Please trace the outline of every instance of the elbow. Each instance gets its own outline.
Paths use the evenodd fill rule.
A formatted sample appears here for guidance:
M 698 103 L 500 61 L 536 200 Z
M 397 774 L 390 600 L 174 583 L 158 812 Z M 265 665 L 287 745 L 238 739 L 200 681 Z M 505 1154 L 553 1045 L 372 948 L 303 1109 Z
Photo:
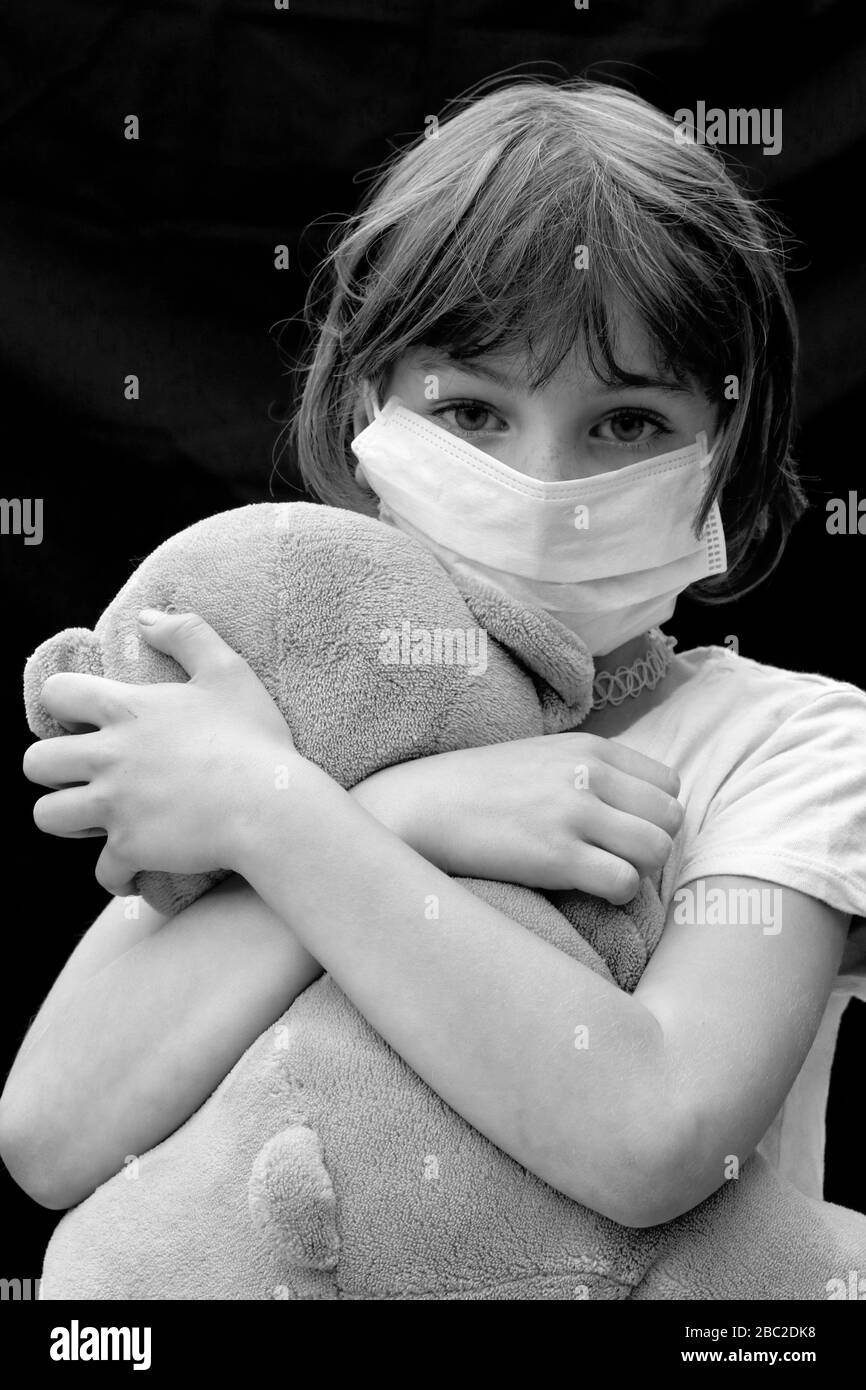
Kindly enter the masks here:
M 41 1132 L 28 1112 L 28 1107 L 10 1094 L 8 1085 L 0 1100 L 0 1158 L 14 1182 L 37 1204 L 50 1210 L 62 1211 L 77 1204 L 85 1194 L 76 1190 L 54 1155 L 54 1147 Z
M 703 1161 L 697 1124 L 688 1117 L 670 1115 L 665 1122 L 663 1108 L 651 1106 L 645 1122 L 626 1133 L 621 1130 L 615 1143 L 608 1146 L 591 1190 L 587 1185 L 585 1171 L 577 1180 L 557 1185 L 568 1196 L 624 1227 L 644 1229 L 672 1221 L 690 1210 L 723 1183 L 722 1173 L 715 1181 Z
M 698 1202 L 692 1200 L 674 1180 L 672 1184 L 667 1174 L 662 1174 L 639 1191 L 620 1192 L 602 1213 L 623 1227 L 645 1229 L 670 1222 L 690 1210 Z
M 613 1168 L 612 1182 L 605 1196 L 604 1214 L 622 1226 L 644 1229 L 670 1222 L 690 1211 L 722 1184 L 724 1176 L 720 1167 L 717 1178 L 707 1166 L 696 1123 L 688 1117 L 677 1117 L 663 1127 L 656 1112 L 655 1123 L 657 1132 L 649 1137 L 644 1131 L 627 1151 L 627 1161 Z

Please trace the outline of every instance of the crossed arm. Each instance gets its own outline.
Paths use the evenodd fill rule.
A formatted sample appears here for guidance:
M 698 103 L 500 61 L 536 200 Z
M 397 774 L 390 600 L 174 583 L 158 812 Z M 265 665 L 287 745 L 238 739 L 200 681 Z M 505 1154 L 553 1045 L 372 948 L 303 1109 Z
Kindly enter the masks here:
M 842 953 L 846 922 L 843 915 L 793 890 L 782 890 L 782 930 L 773 936 L 752 925 L 716 927 L 669 924 L 634 996 L 628 996 L 483 903 L 397 838 L 359 802 L 325 778 L 310 797 L 291 867 L 280 852 L 287 829 L 276 824 L 250 855 L 248 871 L 255 888 L 234 877 L 167 924 L 143 904 L 140 920 L 127 923 L 115 898 L 78 946 L 25 1039 L 0 1104 L 3 1155 L 14 1177 L 44 1206 L 73 1206 L 121 1167 L 125 1154 L 144 1151 L 168 1135 L 201 1104 L 248 1046 L 325 967 L 379 1032 L 438 1093 L 482 1133 L 553 1186 L 626 1225 L 648 1226 L 686 1211 L 723 1183 L 728 1155 L 746 1159 L 776 1114 L 811 1044 Z M 422 906 L 430 894 L 439 896 L 439 921 L 427 921 Z M 755 888 L 756 880 L 708 879 L 707 886 Z M 578 1023 L 587 1029 L 588 1048 L 573 1046 Z M 375 809 L 386 823 L 390 808 L 380 802 Z
M 97 876 L 119 895 L 137 867 L 193 873 L 222 864 L 239 875 L 167 924 L 148 911 L 133 925 L 111 904 L 77 949 L 30 1029 L 0 1098 L 0 1152 L 16 1180 L 46 1207 L 73 1206 L 120 1167 L 127 1152 L 142 1152 L 168 1135 L 205 1099 L 249 1044 L 320 971 L 326 969 L 377 1031 L 442 1098 L 496 1145 L 561 1192 L 628 1226 L 654 1225 L 690 1209 L 723 1183 L 729 1155 L 745 1160 L 771 1123 L 805 1058 L 836 976 L 848 923 L 845 915 L 791 889 L 781 889 L 781 930 L 767 933 L 758 924 L 686 926 L 672 918 L 634 995 L 628 995 L 470 893 L 452 873 L 498 878 L 503 855 L 517 881 L 545 885 L 516 867 L 528 837 L 537 841 L 527 871 L 566 875 L 546 886 L 587 886 L 599 874 L 611 901 L 628 901 L 647 865 L 665 859 L 676 824 L 668 773 L 640 755 L 591 738 L 593 794 L 574 797 L 569 746 L 545 738 L 449 756 L 472 760 L 471 787 L 483 810 L 468 797 L 442 809 L 423 780 L 416 798 L 450 835 L 450 853 L 440 854 L 406 812 L 405 779 L 423 777 L 427 758 L 372 778 L 351 794 L 295 751 L 281 716 L 248 667 L 199 620 L 173 614 L 153 641 L 186 666 L 190 682 L 135 687 L 84 676 L 52 676 L 53 713 L 68 726 L 95 730 L 32 746 L 28 776 L 56 790 L 34 808 L 41 828 L 74 837 L 107 830 Z M 726 891 L 764 886 L 751 879 L 706 880 Z M 274 764 L 291 768 L 290 790 L 274 791 Z M 497 872 L 472 865 L 486 851 Z M 574 1046 L 578 1026 L 589 1046 Z M 500 810 L 515 795 L 510 818 Z

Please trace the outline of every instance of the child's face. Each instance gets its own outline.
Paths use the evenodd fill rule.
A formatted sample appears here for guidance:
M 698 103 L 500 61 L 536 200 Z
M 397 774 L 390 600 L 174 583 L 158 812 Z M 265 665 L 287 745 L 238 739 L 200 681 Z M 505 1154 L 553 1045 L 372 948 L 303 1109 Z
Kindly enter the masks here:
M 592 374 L 582 353 L 571 354 L 543 387 L 531 393 L 525 365 L 518 354 L 496 352 L 468 364 L 451 363 L 440 349 L 419 347 L 411 349 L 398 361 L 382 391 L 382 402 L 396 393 L 410 410 L 423 415 L 521 473 L 541 481 L 577 479 L 615 470 L 631 463 L 693 444 L 697 433 L 703 429 L 712 445 L 717 423 L 717 408 L 696 381 L 685 387 L 672 379 L 659 381 L 646 332 L 634 315 L 623 313 L 617 317 L 617 362 L 628 371 L 647 379 L 647 386 L 609 387 Z

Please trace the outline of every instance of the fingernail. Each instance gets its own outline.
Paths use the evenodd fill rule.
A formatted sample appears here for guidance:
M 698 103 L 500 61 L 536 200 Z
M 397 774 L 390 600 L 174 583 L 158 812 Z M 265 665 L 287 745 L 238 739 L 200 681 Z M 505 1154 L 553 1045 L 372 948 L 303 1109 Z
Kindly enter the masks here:
M 156 623 L 163 615 L 160 611 L 153 608 L 143 608 L 138 615 L 138 621 L 143 625 L 150 625 Z

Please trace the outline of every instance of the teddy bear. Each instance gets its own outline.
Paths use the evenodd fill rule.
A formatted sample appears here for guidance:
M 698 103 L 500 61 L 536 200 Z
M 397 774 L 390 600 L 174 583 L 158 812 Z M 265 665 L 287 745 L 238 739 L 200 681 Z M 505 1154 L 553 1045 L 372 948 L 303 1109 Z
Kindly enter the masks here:
M 128 1163 L 60 1221 L 45 1254 L 41 1298 L 433 1300 L 824 1297 L 827 1281 L 866 1258 L 866 1218 L 797 1194 L 756 1154 L 733 1180 L 685 1216 L 651 1229 L 625 1228 L 556 1191 L 486 1139 L 445 1103 L 372 1028 L 328 974 L 323 974 L 251 1045 L 210 1097 L 167 1139 Z M 25 705 L 30 728 L 42 738 L 65 733 L 39 702 L 42 685 L 52 671 L 83 671 L 131 682 L 185 680 L 181 667 L 137 638 L 136 614 L 144 606 L 199 613 L 249 664 L 279 707 L 298 750 L 346 788 L 389 765 L 446 751 L 578 729 L 591 706 L 594 666 L 584 642 L 549 615 L 472 576 L 448 571 L 414 539 L 368 515 L 302 502 L 253 504 L 207 518 L 164 543 L 138 567 L 92 630 L 71 628 L 41 644 L 25 666 Z M 634 990 L 664 928 L 657 883 L 644 879 L 633 901 L 619 908 L 577 890 L 547 894 L 519 885 L 465 878 L 464 887 L 624 991 Z M 226 876 L 220 870 L 198 875 L 141 872 L 134 887 L 156 909 L 173 916 Z M 437 930 L 435 891 L 406 908 L 420 930 Z M 578 1018 L 568 1047 L 585 1045 Z

